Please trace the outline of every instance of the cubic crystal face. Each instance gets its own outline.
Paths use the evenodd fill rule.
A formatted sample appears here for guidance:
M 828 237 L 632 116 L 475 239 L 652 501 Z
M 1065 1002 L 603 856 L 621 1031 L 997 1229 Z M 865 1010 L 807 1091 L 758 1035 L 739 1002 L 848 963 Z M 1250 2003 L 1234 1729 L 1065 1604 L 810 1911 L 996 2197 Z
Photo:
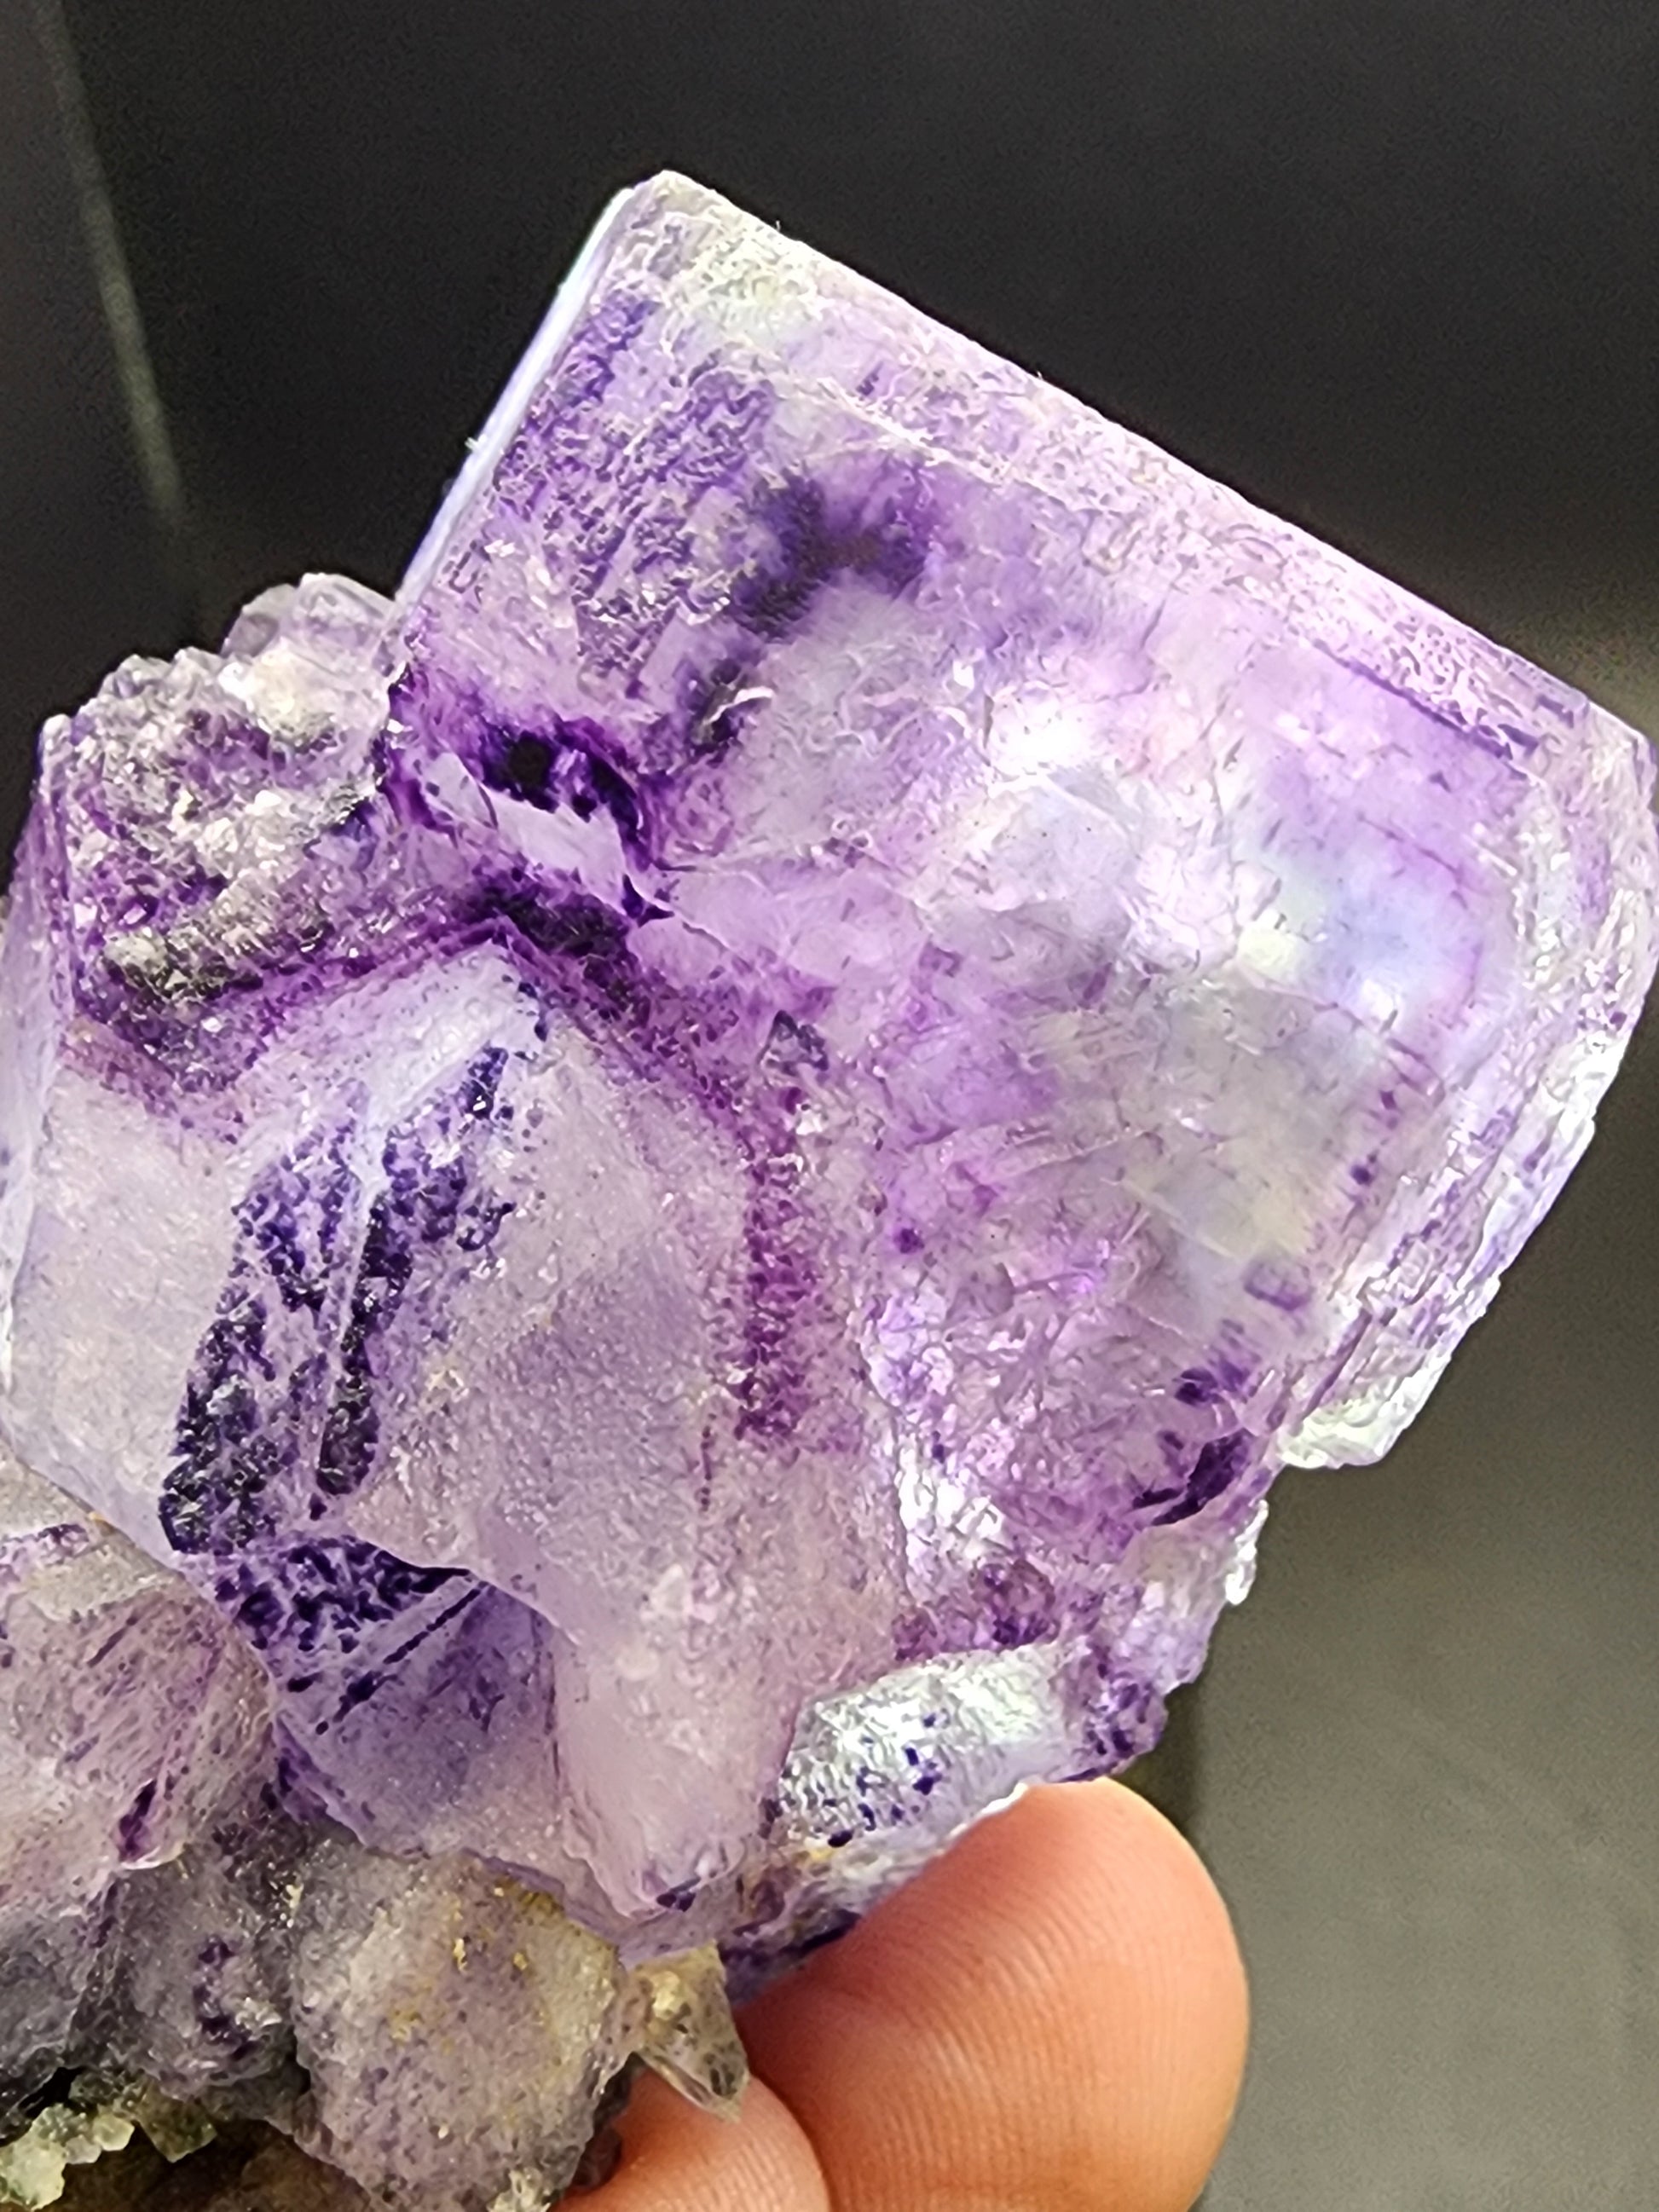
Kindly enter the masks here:
M 1410 1419 L 1580 1154 L 1654 973 L 1659 860 L 1643 741 L 1569 688 L 696 185 L 665 176 L 615 204 L 473 451 L 394 602 L 329 577 L 264 594 L 215 653 L 125 663 L 79 714 L 50 724 L 0 965 L 0 1423 L 78 1545 L 113 1546 L 146 1607 L 189 1617 L 166 1662 L 119 1692 L 145 1713 L 118 1776 L 52 1769 L 69 1636 L 21 1676 L 47 1790 L 100 1813 L 86 1865 L 46 1875 L 8 1798 L 9 1906 L 63 1917 L 141 1880 L 234 1889 L 260 1968 L 270 2058 L 244 2069 L 119 2059 L 175 2100 L 258 2078 L 264 2105 L 387 2201 L 478 2206 L 564 2184 L 608 2076 L 636 2052 L 716 2103 L 738 2079 L 708 1945 L 744 1986 L 871 1901 L 1020 1783 L 1121 1768 L 1156 1740 L 1167 1692 L 1197 1674 L 1220 1607 L 1243 1595 L 1275 1469 L 1375 1459 Z M 453 2107 L 472 2165 L 361 2106 L 378 1983 L 418 1977 L 438 1923 L 490 1916 L 505 1876 L 547 1951 L 536 1990 L 477 1985 L 456 2033 L 532 2062 L 538 2021 L 560 2022 L 541 2124 L 387 2044 L 388 2097 Z M 119 1934 L 47 1969 L 13 2083 L 83 2047 L 85 1976 L 131 1971 Z M 267 1925 L 246 1869 L 286 1850 L 304 1869 L 294 1927 Z M 236 1746 L 176 1781 L 220 1706 Z M 279 2061 L 308 2075 L 317 2119 L 268 2087 Z M 350 1991 L 325 1969 L 356 1942 L 365 1966 Z

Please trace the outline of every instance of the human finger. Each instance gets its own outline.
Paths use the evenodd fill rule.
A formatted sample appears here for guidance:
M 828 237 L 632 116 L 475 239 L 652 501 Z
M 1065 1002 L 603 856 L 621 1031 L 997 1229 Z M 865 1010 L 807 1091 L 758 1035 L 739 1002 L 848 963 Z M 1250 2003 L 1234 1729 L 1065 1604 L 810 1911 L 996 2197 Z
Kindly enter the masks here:
M 599 2212 L 830 2212 L 830 2198 L 811 2146 L 801 2127 L 765 2082 L 751 2080 L 735 2121 L 702 2112 L 647 2074 L 639 2080 L 619 2128 L 624 2147 L 620 2169 L 596 2196 L 579 2200 Z
M 867 1920 L 749 2008 L 742 2026 L 756 2071 L 805 2129 L 837 2212 L 957 2212 L 993 2204 L 1004 2212 L 1186 2212 L 1201 2188 L 1225 2135 L 1242 2077 L 1249 2014 L 1243 1970 L 1225 1906 L 1196 1853 L 1152 1807 L 1118 1784 L 1101 1782 L 1039 1789 L 981 1823 Z

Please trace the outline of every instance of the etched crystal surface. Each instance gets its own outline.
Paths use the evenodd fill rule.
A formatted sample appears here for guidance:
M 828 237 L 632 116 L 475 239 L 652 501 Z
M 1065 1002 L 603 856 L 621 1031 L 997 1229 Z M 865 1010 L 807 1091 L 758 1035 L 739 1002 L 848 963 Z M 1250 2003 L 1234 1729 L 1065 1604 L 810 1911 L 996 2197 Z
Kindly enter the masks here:
M 121 2146 L 140 2125 L 171 2155 L 193 2149 L 230 2118 L 264 2118 L 391 2205 L 538 2212 L 577 2167 L 608 2082 L 637 2055 L 711 2108 L 725 2106 L 741 2087 L 743 2065 L 714 1951 L 631 1967 L 544 1895 L 469 1856 L 408 1860 L 368 1851 L 338 1825 L 284 1804 L 264 1672 L 215 1607 L 44 1483 L 0 1460 L 0 2204 L 46 2205 L 58 2197 L 64 2166 Z
M 53 2067 L 98 2067 L 182 2107 L 271 2115 L 392 2203 L 510 2206 L 566 2180 L 607 2079 L 635 2051 L 718 2104 L 738 2078 L 712 1950 L 743 1986 L 866 1905 L 1019 1783 L 1118 1769 L 1150 1746 L 1226 1601 L 1243 1595 L 1274 1470 L 1375 1459 L 1410 1419 L 1578 1157 L 1654 972 L 1659 864 L 1643 741 L 1571 689 L 684 179 L 624 194 L 599 228 L 392 601 L 324 576 L 254 601 L 218 653 L 124 664 L 82 712 L 49 725 L 0 964 L 0 1421 L 16 1455 L 23 1668 L 6 1678 L 25 1772 L 0 1813 L 0 1941 L 31 1966 L 0 1993 L 0 2065 L 20 2123 Z M 125 1716 L 91 1765 L 66 1764 L 77 1697 Z M 406 1990 L 444 1985 L 445 2033 L 398 2039 Z M 143 1664 L 88 1661 L 104 1604 Z M 222 1943 L 229 1995 L 199 1996 L 185 1959 Z M 48 1865 L 39 1836 L 72 1817 L 76 1851 Z

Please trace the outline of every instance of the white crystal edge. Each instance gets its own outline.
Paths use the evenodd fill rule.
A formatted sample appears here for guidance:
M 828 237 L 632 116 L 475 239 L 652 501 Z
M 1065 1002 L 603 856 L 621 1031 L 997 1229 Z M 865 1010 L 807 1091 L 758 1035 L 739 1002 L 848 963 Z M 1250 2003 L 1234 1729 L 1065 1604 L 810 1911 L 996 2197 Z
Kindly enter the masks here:
M 400 625 L 427 586 L 448 539 L 477 493 L 486 485 L 507 443 L 568 337 L 591 294 L 604 258 L 632 211 L 645 197 L 678 179 L 666 174 L 617 191 L 601 211 L 556 292 L 541 325 L 479 431 L 471 441 L 468 455 L 409 563 L 395 598 L 395 626 Z

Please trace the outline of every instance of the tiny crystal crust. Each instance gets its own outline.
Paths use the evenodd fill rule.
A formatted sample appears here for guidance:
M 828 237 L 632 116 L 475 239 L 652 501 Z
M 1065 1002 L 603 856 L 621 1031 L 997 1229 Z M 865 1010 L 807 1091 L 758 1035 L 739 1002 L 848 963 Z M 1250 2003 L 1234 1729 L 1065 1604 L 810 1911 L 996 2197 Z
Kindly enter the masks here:
M 1243 1597 L 1276 1469 L 1375 1460 L 1408 1422 L 1582 1152 L 1655 970 L 1659 860 L 1644 743 L 1573 690 L 683 178 L 625 193 L 602 221 L 392 600 L 323 575 L 254 600 L 217 652 L 125 662 L 81 712 L 48 724 L 0 965 L 0 2203 L 52 2202 L 64 2166 L 143 2129 L 170 2154 L 239 2118 L 273 2123 L 378 2202 L 416 2212 L 526 2212 L 563 2188 L 635 2063 L 723 2110 L 744 2078 L 727 2002 L 866 1908 L 1021 1784 L 1116 1771 L 1149 1748 L 1225 1604 Z

